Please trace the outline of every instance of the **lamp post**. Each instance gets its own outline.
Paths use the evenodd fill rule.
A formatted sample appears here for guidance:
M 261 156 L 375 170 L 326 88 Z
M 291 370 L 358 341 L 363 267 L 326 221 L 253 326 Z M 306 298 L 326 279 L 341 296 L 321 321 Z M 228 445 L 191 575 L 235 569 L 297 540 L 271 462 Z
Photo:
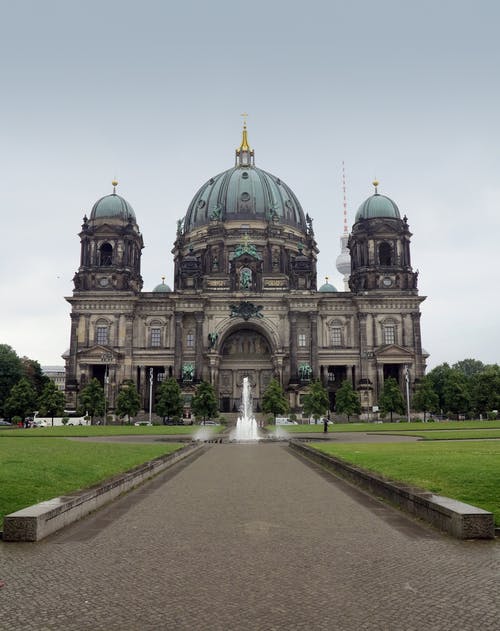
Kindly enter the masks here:
M 152 422 L 152 402 L 153 380 L 153 375 L 154 371 L 153 367 L 151 367 L 149 373 L 149 382 L 150 380 L 149 389 L 149 423 L 151 426 Z
M 410 402 L 409 381 L 409 369 L 408 365 L 405 365 L 405 375 L 406 389 L 407 411 L 407 422 L 410 422 Z
M 108 398 L 109 378 L 109 364 L 113 357 L 110 353 L 104 353 L 101 358 L 105 364 L 104 387 L 104 426 L 107 422 L 107 402 Z

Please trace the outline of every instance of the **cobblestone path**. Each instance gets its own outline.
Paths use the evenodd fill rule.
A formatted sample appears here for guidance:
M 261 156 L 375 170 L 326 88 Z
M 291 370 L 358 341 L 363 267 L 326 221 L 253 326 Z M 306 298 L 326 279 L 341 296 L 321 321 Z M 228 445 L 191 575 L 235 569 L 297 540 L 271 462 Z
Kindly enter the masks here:
M 202 455 L 176 467 L 100 512 L 37 544 L 0 543 L 0 579 L 6 583 L 0 590 L 0 630 L 75 630 L 109 631 L 184 630 L 283 630 L 486 631 L 500 628 L 500 543 L 493 541 L 459 542 L 429 530 L 296 457 L 284 444 L 236 445 L 225 444 L 208 447 Z

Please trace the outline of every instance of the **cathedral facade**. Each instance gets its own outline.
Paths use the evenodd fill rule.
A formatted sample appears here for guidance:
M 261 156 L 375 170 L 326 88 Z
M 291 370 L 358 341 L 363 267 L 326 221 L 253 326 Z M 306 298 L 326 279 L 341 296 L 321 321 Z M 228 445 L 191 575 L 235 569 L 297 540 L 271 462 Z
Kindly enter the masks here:
M 108 410 L 113 410 L 120 387 L 129 379 L 137 385 L 145 411 L 154 406 L 156 388 L 163 379 L 176 377 L 184 393 L 187 410 L 197 383 L 207 381 L 215 386 L 221 412 L 237 412 L 244 376 L 250 377 L 255 411 L 270 380 L 276 377 L 286 391 L 292 411 L 300 412 L 302 399 L 312 380 L 320 379 L 329 392 L 332 412 L 335 407 L 335 392 L 347 378 L 360 393 L 363 412 L 368 415 L 376 405 L 385 378 L 394 376 L 403 388 L 408 377 L 411 389 L 424 374 L 426 354 L 422 351 L 420 328 L 420 298 L 410 256 L 410 233 L 406 216 L 401 218 L 397 204 L 377 191 L 360 206 L 347 243 L 351 266 L 348 288 L 340 292 L 327 282 L 317 289 L 316 267 L 318 252 L 311 217 L 304 212 L 292 189 L 279 178 L 257 167 L 245 126 L 233 167 L 209 179 L 196 193 L 183 219 L 178 222 L 175 246 L 173 291 L 163 282 L 151 291 L 144 291 L 141 274 L 142 235 L 132 206 L 115 191 L 97 201 L 82 224 L 80 265 L 75 275 L 73 296 L 66 298 L 71 305 L 70 350 L 65 354 L 67 406 L 77 408 L 79 391 L 95 376 L 105 385 Z

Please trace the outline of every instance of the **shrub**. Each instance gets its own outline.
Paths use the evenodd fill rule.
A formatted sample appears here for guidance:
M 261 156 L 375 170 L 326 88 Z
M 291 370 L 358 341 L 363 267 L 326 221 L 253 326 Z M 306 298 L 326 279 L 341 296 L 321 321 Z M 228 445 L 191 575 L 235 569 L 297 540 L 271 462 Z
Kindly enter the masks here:
M 17 424 L 21 423 L 23 419 L 19 416 L 13 416 L 11 420 L 12 423 L 17 425 Z
M 66 426 L 69 421 L 69 417 L 68 416 L 64 416 L 61 420 L 63 425 Z
M 497 420 L 498 416 L 498 412 L 497 410 L 493 410 L 489 412 L 487 412 L 487 420 Z

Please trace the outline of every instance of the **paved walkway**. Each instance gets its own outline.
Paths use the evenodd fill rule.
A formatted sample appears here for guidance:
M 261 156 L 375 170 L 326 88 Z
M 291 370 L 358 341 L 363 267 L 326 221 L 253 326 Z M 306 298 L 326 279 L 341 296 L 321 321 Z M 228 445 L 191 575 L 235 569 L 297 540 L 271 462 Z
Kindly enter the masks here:
M 160 630 L 278 630 L 489 631 L 500 627 L 500 546 L 498 542 L 459 542 L 425 528 L 293 455 L 284 444 L 237 445 L 217 444 L 206 448 L 202 455 L 176 467 L 107 508 L 38 544 L 0 543 L 0 577 L 6 584 L 0 591 L 0 629 L 40 631 L 45 630 L 139 631 Z

